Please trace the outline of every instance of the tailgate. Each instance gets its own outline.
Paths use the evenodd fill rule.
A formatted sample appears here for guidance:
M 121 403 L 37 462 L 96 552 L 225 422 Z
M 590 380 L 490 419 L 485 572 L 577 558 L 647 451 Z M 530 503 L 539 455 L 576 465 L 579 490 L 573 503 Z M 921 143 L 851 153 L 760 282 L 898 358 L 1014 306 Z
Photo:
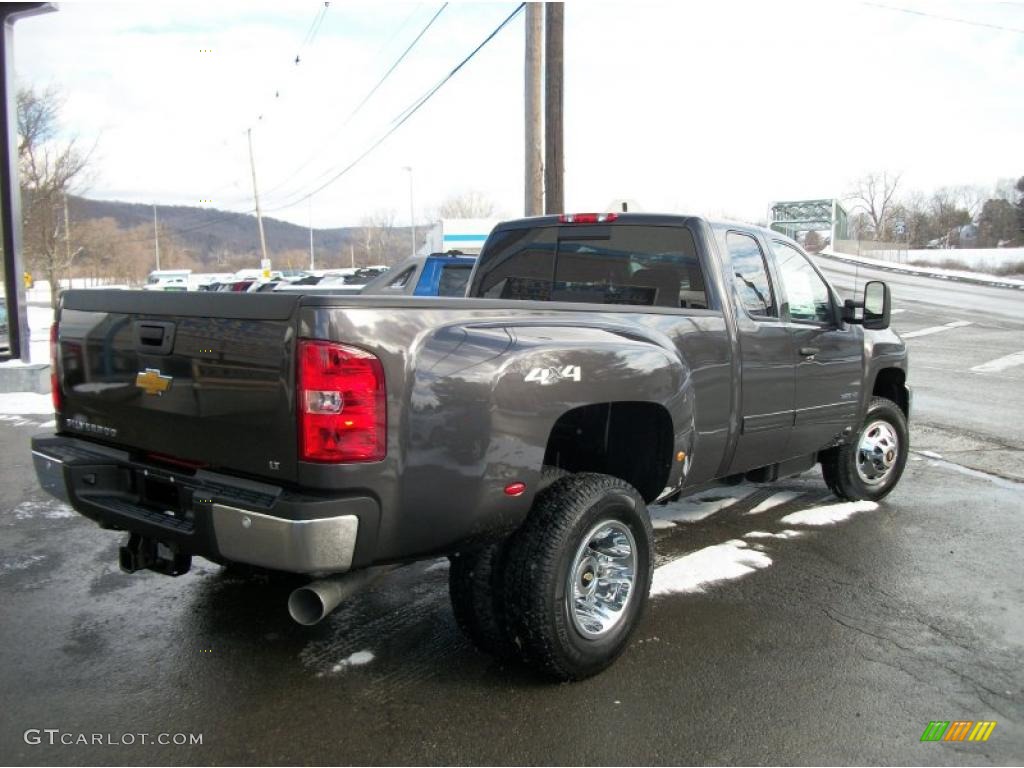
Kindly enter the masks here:
M 269 294 L 169 293 L 130 291 L 66 291 L 59 316 L 59 372 L 64 399 L 57 429 L 143 453 L 154 453 L 214 468 L 228 469 L 280 480 L 295 480 L 297 447 L 293 398 L 296 315 L 301 296 Z

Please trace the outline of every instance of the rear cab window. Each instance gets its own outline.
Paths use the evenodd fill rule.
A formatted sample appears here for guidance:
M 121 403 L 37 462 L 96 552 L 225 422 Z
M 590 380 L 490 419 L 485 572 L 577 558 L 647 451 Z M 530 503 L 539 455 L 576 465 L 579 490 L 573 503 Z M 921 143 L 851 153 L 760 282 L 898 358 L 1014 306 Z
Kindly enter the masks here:
M 479 265 L 472 294 L 478 297 L 487 298 L 644 306 L 683 309 L 708 309 L 708 301 L 704 276 L 692 233 L 684 227 L 615 223 L 611 224 L 554 226 L 504 230 L 493 233 Z
M 443 267 L 438 283 L 437 295 L 441 297 L 461 297 L 465 296 L 467 284 L 472 270 L 472 264 L 448 264 Z

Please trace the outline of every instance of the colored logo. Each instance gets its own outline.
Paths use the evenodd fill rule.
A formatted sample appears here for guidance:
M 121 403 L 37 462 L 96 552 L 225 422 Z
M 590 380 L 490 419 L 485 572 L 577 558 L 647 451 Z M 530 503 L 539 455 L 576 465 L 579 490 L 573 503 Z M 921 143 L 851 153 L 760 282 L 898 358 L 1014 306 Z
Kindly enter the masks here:
M 988 741 L 997 723 L 996 721 L 931 721 L 925 729 L 919 741 L 980 742 Z
M 147 369 L 138 373 L 134 384 L 144 390 L 147 395 L 161 395 L 169 389 L 173 380 L 171 376 L 164 375 L 157 369 Z

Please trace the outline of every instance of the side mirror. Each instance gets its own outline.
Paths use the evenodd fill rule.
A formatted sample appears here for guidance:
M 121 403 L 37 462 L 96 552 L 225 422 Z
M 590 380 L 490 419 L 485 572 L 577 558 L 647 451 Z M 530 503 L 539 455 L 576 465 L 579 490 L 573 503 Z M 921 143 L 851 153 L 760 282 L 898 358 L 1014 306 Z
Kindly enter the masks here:
M 889 286 L 883 281 L 870 281 L 865 286 L 863 308 L 863 324 L 866 329 L 883 330 L 890 326 L 891 303 Z
M 881 281 L 870 281 L 865 286 L 863 302 L 850 299 L 846 299 L 842 310 L 842 319 L 844 323 L 863 325 L 866 329 L 877 330 L 883 330 L 889 327 L 891 310 L 890 290 L 887 284 Z M 861 317 L 857 317 L 857 309 L 864 309 Z

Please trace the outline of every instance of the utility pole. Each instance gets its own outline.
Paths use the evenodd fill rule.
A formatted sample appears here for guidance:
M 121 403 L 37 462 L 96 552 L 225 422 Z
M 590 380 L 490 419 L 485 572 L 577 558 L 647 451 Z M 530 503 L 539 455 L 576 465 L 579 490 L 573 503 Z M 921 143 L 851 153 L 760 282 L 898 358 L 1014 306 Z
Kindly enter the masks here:
M 525 132 L 525 216 L 533 216 L 543 214 L 543 165 L 542 80 L 541 68 L 542 64 L 543 4 L 536 2 L 527 2 L 525 12 Z
M 70 235 L 70 222 L 68 200 L 67 192 L 63 196 L 64 222 L 64 236 L 67 268 L 70 270 L 71 262 Z
M 154 202 L 153 207 L 154 237 L 155 260 L 156 264 L 156 270 L 160 271 L 160 257 L 158 233 L 158 227 L 157 208 Z
M 315 269 L 315 256 L 314 251 L 313 228 L 312 203 L 312 196 L 309 197 L 309 238 L 310 260 L 310 269 L 311 271 Z
M 563 105 L 564 4 L 560 2 L 545 2 L 545 9 L 545 164 L 545 214 L 556 214 L 564 212 Z
M 354 244 L 350 243 L 350 263 L 352 268 L 355 268 L 354 247 Z
M 269 272 L 270 266 L 267 250 L 261 213 L 258 196 L 257 181 L 252 142 L 251 127 L 247 131 L 249 152 L 253 184 L 254 200 L 257 218 L 260 240 L 262 256 L 262 260 L 261 267 L 264 272 Z
M 409 174 L 410 216 L 411 242 L 411 253 L 412 257 L 416 257 L 416 230 L 414 209 L 413 184 L 413 170 L 411 166 L 405 166 L 404 168 Z

